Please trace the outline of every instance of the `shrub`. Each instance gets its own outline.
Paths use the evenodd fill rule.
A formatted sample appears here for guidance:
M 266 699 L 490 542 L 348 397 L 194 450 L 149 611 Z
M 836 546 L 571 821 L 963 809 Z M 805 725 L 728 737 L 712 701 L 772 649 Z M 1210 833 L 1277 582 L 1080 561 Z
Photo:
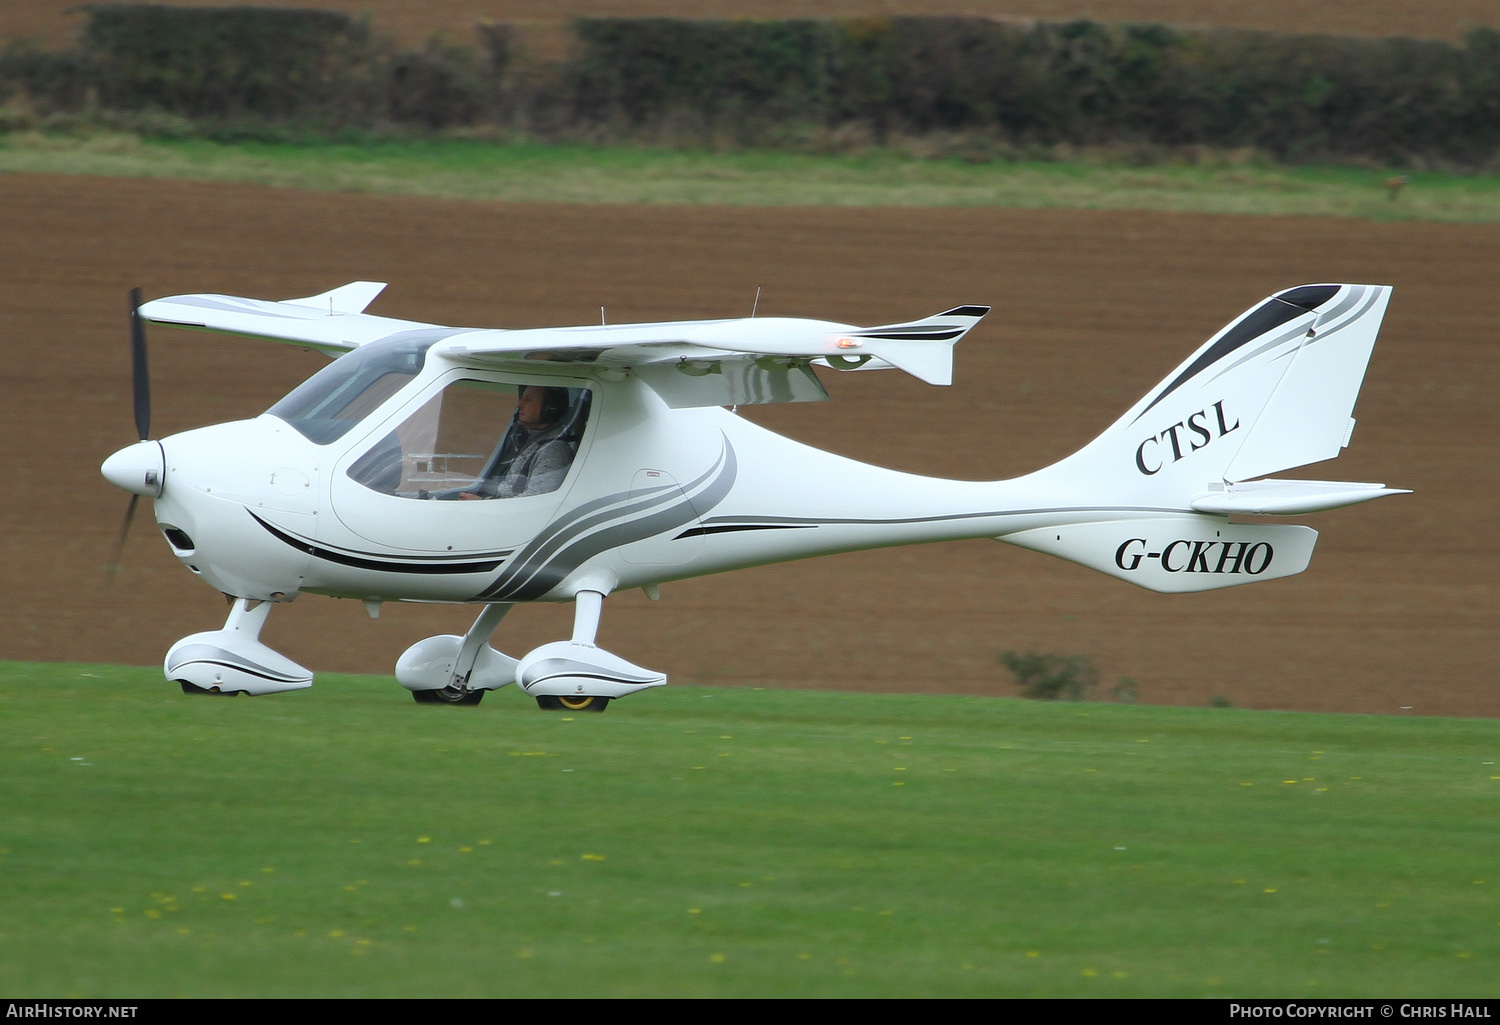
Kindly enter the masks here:
M 1086 656 L 1065 656 L 1033 653 L 1019 654 L 1013 651 L 1005 651 L 999 659 L 1012 672 L 1023 697 L 1041 700 L 1084 700 L 1097 684 L 1097 672 L 1090 658 Z

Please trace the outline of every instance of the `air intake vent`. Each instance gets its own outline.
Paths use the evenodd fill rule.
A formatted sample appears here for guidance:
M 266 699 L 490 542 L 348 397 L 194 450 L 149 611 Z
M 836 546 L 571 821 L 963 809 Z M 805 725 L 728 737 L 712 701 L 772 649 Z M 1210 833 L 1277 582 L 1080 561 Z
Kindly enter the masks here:
M 163 526 L 162 531 L 163 535 L 175 553 L 180 556 L 192 555 L 195 551 L 196 547 L 191 537 L 177 527 Z

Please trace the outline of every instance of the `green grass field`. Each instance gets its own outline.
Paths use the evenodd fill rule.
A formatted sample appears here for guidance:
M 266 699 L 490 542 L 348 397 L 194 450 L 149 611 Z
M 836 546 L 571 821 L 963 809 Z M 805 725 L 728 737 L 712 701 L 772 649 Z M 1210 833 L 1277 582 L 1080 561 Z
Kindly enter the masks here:
M 257 699 L 186 698 L 147 668 L 0 663 L 5 728 L 0 744 L 0 991 L 11 997 L 320 996 L 1500 996 L 1500 833 L 1500 724 L 1488 721 L 1318 715 L 971 698 L 669 688 L 616 703 L 604 716 L 545 714 L 519 693 L 493 693 L 479 709 L 417 706 L 390 679 L 323 676 L 312 691 Z
M 372 142 L 363 145 L 238 143 L 230 145 L 203 140 L 148 140 L 124 133 L 69 136 L 16 132 L 0 137 L 0 172 L 43 172 L 218 181 L 286 187 L 495 201 L 868 206 L 983 206 L 1356 217 L 1375 220 L 1500 221 L 1500 176 L 1413 173 L 1393 200 L 1386 186 L 1394 171 L 1341 168 L 1297 168 L 1252 164 L 1125 166 L 1101 161 L 968 163 L 958 160 L 920 160 L 888 153 L 861 157 L 813 156 L 765 152 L 733 153 L 677 152 L 618 147 L 500 145 L 472 140 Z

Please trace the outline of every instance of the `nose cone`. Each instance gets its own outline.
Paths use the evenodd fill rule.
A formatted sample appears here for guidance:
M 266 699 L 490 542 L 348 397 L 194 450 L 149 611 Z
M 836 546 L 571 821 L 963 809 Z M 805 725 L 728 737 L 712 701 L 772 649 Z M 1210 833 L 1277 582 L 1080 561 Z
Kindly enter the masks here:
M 101 468 L 102 475 L 112 484 L 134 494 L 154 498 L 160 497 L 162 493 L 165 467 L 164 454 L 161 444 L 155 441 L 142 441 L 118 451 L 106 459 Z

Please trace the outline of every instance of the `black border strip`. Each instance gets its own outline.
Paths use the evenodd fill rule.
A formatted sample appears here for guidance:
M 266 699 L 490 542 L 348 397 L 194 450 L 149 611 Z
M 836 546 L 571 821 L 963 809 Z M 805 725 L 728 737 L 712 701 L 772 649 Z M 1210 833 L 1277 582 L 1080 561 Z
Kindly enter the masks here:
M 428 562 L 424 564 L 405 563 L 383 560 L 372 556 L 347 554 L 320 547 L 280 530 L 251 512 L 252 518 L 277 539 L 297 550 L 324 561 L 356 568 L 399 573 L 430 574 L 460 574 L 492 572 L 504 562 L 503 558 L 474 562 L 452 563 Z

